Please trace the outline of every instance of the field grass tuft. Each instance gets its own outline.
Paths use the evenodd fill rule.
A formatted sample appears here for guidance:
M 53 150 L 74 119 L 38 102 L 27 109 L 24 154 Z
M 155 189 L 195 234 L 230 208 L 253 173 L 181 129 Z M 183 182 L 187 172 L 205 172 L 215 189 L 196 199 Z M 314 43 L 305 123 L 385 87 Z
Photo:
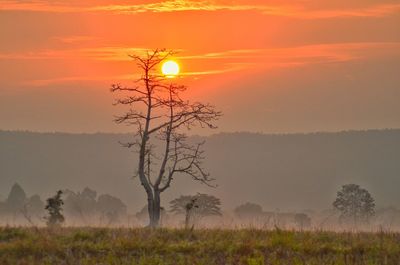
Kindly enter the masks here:
M 307 232 L 285 231 L 281 230 L 271 231 L 249 229 L 239 230 L 197 230 L 193 231 L 174 229 L 116 229 L 94 228 L 64 228 L 56 230 L 2 227 L 0 231 L 0 264 L 73 264 L 92 265 L 96 264 L 119 265 L 212 265 L 262 265 L 266 264 L 277 265 L 315 265 L 329 264 L 334 265 L 396 265 L 400 264 L 400 234 L 394 233 L 346 233 L 324 232 Z

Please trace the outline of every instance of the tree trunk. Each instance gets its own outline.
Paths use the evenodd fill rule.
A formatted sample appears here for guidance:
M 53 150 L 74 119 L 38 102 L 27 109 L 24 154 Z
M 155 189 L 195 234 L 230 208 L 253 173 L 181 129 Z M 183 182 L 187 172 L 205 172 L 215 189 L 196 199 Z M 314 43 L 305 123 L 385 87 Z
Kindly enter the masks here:
M 190 224 L 190 209 L 186 209 L 185 222 L 185 229 L 188 229 Z
M 152 194 L 147 193 L 148 201 L 148 206 L 149 222 L 149 227 L 153 227 L 154 211 L 153 212 L 154 204 L 154 199 L 152 195 Z
M 151 196 L 150 198 L 148 195 L 148 209 L 150 224 L 149 222 L 149 227 L 154 228 L 158 227 L 160 223 L 161 212 L 161 208 L 160 203 L 161 203 L 160 196 L 160 192 L 158 191 L 154 191 L 154 197 Z
M 158 227 L 160 222 L 161 209 L 161 205 L 160 192 L 157 190 L 155 190 L 154 193 L 153 211 L 153 218 L 152 227 Z

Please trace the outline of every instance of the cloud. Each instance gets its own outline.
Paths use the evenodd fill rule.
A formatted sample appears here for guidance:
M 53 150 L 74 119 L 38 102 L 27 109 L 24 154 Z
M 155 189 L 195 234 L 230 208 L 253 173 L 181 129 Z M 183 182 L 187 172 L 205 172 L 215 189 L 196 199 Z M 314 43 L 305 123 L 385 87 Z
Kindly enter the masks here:
M 347 43 L 327 44 L 309 45 L 293 47 L 261 49 L 244 49 L 212 52 L 192 54 L 187 51 L 183 51 L 175 57 L 184 64 L 188 66 L 182 74 L 185 77 L 195 77 L 222 74 L 244 70 L 252 70 L 261 71 L 268 69 L 290 68 L 311 65 L 338 63 L 345 63 L 351 61 L 398 56 L 400 56 L 400 42 L 396 42 L 390 43 L 386 42 L 378 43 Z M 94 48 L 44 51 L 21 54 L 0 54 L 0 58 L 12 60 L 61 60 L 66 63 L 70 60 L 74 60 L 78 59 L 85 63 L 89 60 L 98 61 L 122 62 L 131 60 L 128 54 L 144 53 L 148 50 L 144 48 L 114 47 L 98 47 Z M 130 80 L 136 76 L 124 72 L 126 68 L 121 66 L 121 71 L 113 76 L 108 76 L 103 74 L 87 76 L 70 76 L 62 77 L 25 81 L 23 85 L 38 86 L 43 86 L 56 83 L 87 82 L 91 82 L 113 80 Z M 94 62 L 94 68 L 99 62 Z
M 117 5 L 103 6 L 95 7 L 94 10 L 109 11 L 125 14 L 133 13 L 154 12 L 169 12 L 192 11 L 260 11 L 267 14 L 280 14 L 286 11 L 283 7 L 279 6 L 255 5 L 235 5 L 219 4 L 214 1 L 199 1 L 177 0 L 173 0 L 169 1 L 165 1 L 152 3 L 133 5 Z
M 82 36 L 78 35 L 76 36 L 65 36 L 53 37 L 52 39 L 58 42 L 64 43 L 66 44 L 70 44 L 86 42 L 100 39 L 92 36 Z
M 373 6 L 361 8 L 341 9 L 332 9 L 318 10 L 308 11 L 304 9 L 302 11 L 301 9 L 293 11 L 293 12 L 288 14 L 289 17 L 295 17 L 305 19 L 324 19 L 333 18 L 368 17 L 382 17 L 399 13 L 400 11 L 400 4 L 382 4 Z
M 21 85 L 33 87 L 40 87 L 58 84 L 74 83 L 78 83 L 105 82 L 109 82 L 110 80 L 125 81 L 132 80 L 140 78 L 140 74 L 120 74 L 122 75 L 107 76 L 103 75 L 89 76 L 73 76 L 52 78 L 42 79 L 37 79 L 25 81 L 22 82 Z M 209 70 L 205 71 L 185 72 L 180 75 L 183 77 L 193 77 L 206 76 L 220 74 L 237 71 L 244 68 L 237 65 L 231 65 L 233 66 L 223 69 Z
M 143 48 L 121 47 L 96 47 L 92 48 L 84 48 L 45 50 L 34 51 L 30 52 L 14 53 L 0 53 L 0 59 L 23 60 L 43 60 L 62 59 L 66 60 L 71 59 L 86 59 L 101 60 L 105 61 L 109 60 L 118 61 L 122 61 L 131 60 L 128 55 L 133 54 L 143 54 L 149 49 Z
M 400 12 L 400 4 L 381 4 L 362 7 L 357 7 L 337 9 L 332 9 L 328 8 L 322 9 L 313 9 L 307 8 L 307 4 L 305 1 L 301 7 L 299 4 L 292 5 L 264 4 L 233 4 L 219 3 L 219 1 L 203 1 L 181 0 L 157 1 L 159 2 L 137 4 L 131 5 L 126 4 L 112 5 L 82 5 L 72 4 L 67 6 L 62 2 L 58 2 L 42 0 L 23 1 L 9 0 L 3 0 L 0 5 L 0 11 L 16 11 L 57 12 L 108 12 L 120 14 L 159 13 L 171 12 L 194 11 L 204 11 L 208 12 L 221 11 L 252 11 L 261 13 L 266 15 L 302 19 L 322 19 L 344 17 L 381 17 L 395 14 Z
M 124 14 L 131 13 L 156 12 L 168 12 L 191 11 L 256 11 L 268 15 L 289 17 L 305 19 L 317 19 L 341 17 L 380 17 L 400 12 L 400 4 L 383 4 L 362 8 L 340 9 L 332 9 L 310 10 L 304 7 L 295 6 L 265 5 L 235 5 L 219 4 L 215 2 L 207 1 L 196 1 L 174 0 L 138 5 L 120 5 L 96 7 L 95 10 L 110 11 Z
M 49 1 L 35 0 L 30 1 L 10 0 L 2 0 L 0 4 L 0 11 L 21 11 L 44 12 L 67 12 L 65 13 L 72 12 L 83 12 L 87 9 L 77 6 L 68 6 L 61 4 L 57 3 L 53 3 Z
M 346 61 L 358 58 L 366 58 L 375 54 L 392 53 L 400 54 L 400 42 L 362 42 L 360 43 L 344 43 L 322 44 L 309 45 L 279 48 L 255 49 L 240 49 L 215 52 L 191 54 L 187 51 L 183 50 L 177 50 L 179 54 L 175 57 L 180 60 L 235 60 L 238 62 L 244 61 L 287 60 L 299 60 L 309 58 L 321 58 L 321 61 L 334 62 Z M 142 47 L 132 47 L 117 46 L 113 47 L 104 47 L 80 48 L 53 50 L 45 50 L 33 52 L 19 53 L 0 53 L 0 59 L 21 60 L 44 60 L 61 59 L 65 60 L 72 59 L 86 59 L 102 61 L 128 61 L 132 60 L 128 55 L 135 54 L 144 55 L 149 49 Z
M 133 78 L 137 78 L 140 76 L 130 75 L 122 75 L 110 76 L 99 75 L 95 76 L 75 76 L 61 77 L 42 79 L 37 79 L 25 81 L 22 82 L 21 85 L 29 87 L 40 87 L 52 85 L 56 84 L 77 83 L 84 83 L 88 82 L 88 83 L 105 81 L 106 82 L 110 80 L 129 80 Z
M 231 64 L 223 65 L 224 67 L 223 69 L 219 69 L 202 71 L 194 71 L 184 72 L 180 75 L 185 76 L 194 76 L 196 77 L 201 76 L 205 76 L 212 75 L 221 74 L 238 71 L 242 69 L 245 69 L 247 64 L 242 64 L 239 63 L 235 64 Z
M 125 14 L 151 12 L 168 12 L 191 11 L 218 11 L 222 10 L 239 11 L 259 10 L 265 12 L 273 12 L 279 10 L 280 7 L 265 6 L 257 5 L 236 5 L 218 4 L 213 1 L 201 1 L 179 0 L 160 1 L 160 2 L 136 4 L 132 5 L 123 4 L 117 5 L 75 5 L 77 4 L 66 5 L 61 2 L 55 2 L 43 0 L 22 1 L 12 0 L 3 0 L 0 5 L 0 10 L 5 11 L 26 11 L 49 12 L 95 12 L 104 11 Z
M 318 58 L 320 62 L 343 62 L 351 60 L 365 58 L 379 54 L 385 53 L 394 54 L 400 54 L 400 43 L 396 42 L 366 42 L 362 43 L 341 43 L 325 44 L 307 45 L 294 47 L 259 49 L 243 49 L 192 55 L 185 55 L 178 57 L 181 59 L 202 59 L 206 60 L 215 59 L 227 59 L 248 60 L 262 63 L 266 61 L 290 61 L 295 63 L 299 60 L 313 59 L 314 61 Z

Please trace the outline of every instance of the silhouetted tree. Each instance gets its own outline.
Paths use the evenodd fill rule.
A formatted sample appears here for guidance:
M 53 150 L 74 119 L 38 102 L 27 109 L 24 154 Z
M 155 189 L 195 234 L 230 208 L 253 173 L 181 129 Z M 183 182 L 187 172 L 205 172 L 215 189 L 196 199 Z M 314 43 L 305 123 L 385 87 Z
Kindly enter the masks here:
M 0 201 L 0 216 L 8 214 L 7 213 L 7 209 L 8 211 L 7 207 L 6 202 L 4 202 Z
M 37 224 L 36 225 L 35 219 L 39 219 L 39 220 L 43 219 L 43 215 L 45 210 L 45 206 L 39 195 L 34 195 L 28 199 L 23 208 L 21 212 L 23 216 L 28 222 L 30 225 L 36 228 Z
M 63 201 L 61 197 L 63 193 L 60 189 L 56 195 L 47 199 L 46 207 L 45 208 L 48 212 L 49 216 L 47 218 L 46 216 L 47 224 L 50 227 L 59 227 L 65 220 L 64 215 L 63 217 L 62 211 Z
M 190 201 L 185 204 L 185 229 L 188 229 L 190 224 L 191 219 L 194 214 L 193 214 L 197 208 L 199 208 L 200 207 L 196 204 L 197 198 L 192 198 Z M 194 228 L 194 224 L 193 222 L 193 226 Z
M 303 213 L 298 213 L 300 214 L 295 214 L 294 219 L 295 222 L 298 227 L 302 230 L 311 226 L 311 219 L 308 215 Z
M 44 202 L 42 201 L 39 195 L 32 195 L 28 200 L 26 204 L 26 206 L 28 213 L 32 216 L 37 216 L 35 217 L 43 216 L 44 212 L 45 206 Z
M 356 226 L 359 221 L 368 221 L 369 218 L 374 215 L 374 211 L 375 205 L 373 198 L 367 190 L 360 188 L 361 186 L 354 184 L 343 185 L 340 191 L 338 191 L 336 200 L 333 202 L 333 206 L 340 211 L 341 215 L 340 216 L 341 220 L 349 221 L 350 220 L 354 222 L 352 223 Z
M 82 221 L 86 222 L 85 214 L 84 213 L 82 208 L 80 204 L 80 198 L 79 193 L 80 192 L 76 193 L 73 191 L 69 190 L 65 190 L 64 193 L 64 205 L 63 209 L 66 216 L 74 218 L 78 217 Z
M 96 199 L 97 195 L 96 191 L 87 187 L 81 192 L 76 193 L 67 189 L 64 193 L 65 195 L 64 203 L 65 203 L 64 211 L 67 216 L 75 217 L 79 217 L 84 223 L 89 224 L 89 219 L 93 218 L 97 213 L 97 201 Z
M 9 211 L 14 215 L 14 217 L 23 210 L 27 200 L 27 197 L 25 192 L 22 188 L 18 183 L 15 183 L 12 187 L 7 199 L 6 202 L 8 210 Z
M 135 87 L 124 87 L 118 84 L 112 86 L 111 91 L 124 93 L 123 97 L 117 100 L 115 104 L 129 105 L 129 110 L 124 114 L 116 118 L 115 123 L 131 125 L 136 127 L 135 141 L 123 145 L 127 147 L 135 147 L 139 154 L 137 174 L 141 184 L 146 192 L 149 218 L 151 227 L 157 227 L 159 224 L 161 208 L 161 193 L 168 189 L 176 174 L 185 174 L 190 176 L 194 179 L 208 185 L 211 180 L 208 173 L 202 168 L 203 152 L 201 148 L 203 143 L 193 145 L 186 142 L 185 130 L 197 125 L 202 127 L 215 128 L 213 123 L 221 114 L 213 106 L 197 102 L 193 103 L 181 98 L 181 94 L 186 90 L 185 86 L 173 84 L 171 79 L 157 73 L 159 66 L 164 60 L 173 55 L 173 51 L 155 50 L 143 56 L 130 56 L 136 61 L 139 68 L 142 72 L 142 76 L 137 81 Z M 164 146 L 160 149 L 156 149 L 157 142 Z
M 111 224 L 117 222 L 121 217 L 126 216 L 127 212 L 127 208 L 125 204 L 118 198 L 114 197 L 110 195 L 106 194 L 107 195 L 100 195 L 97 202 L 97 211 L 99 211 L 101 215 L 107 218 L 108 222 L 108 224 Z
M 214 196 L 205 194 L 199 193 L 195 195 L 181 196 L 179 198 L 175 199 L 170 202 L 171 206 L 171 212 L 175 214 L 185 214 L 185 227 L 187 228 L 191 225 L 193 225 L 202 218 L 208 216 L 220 216 L 222 215 L 220 207 L 221 203 L 219 199 Z
M 97 192 L 87 187 L 79 194 L 78 194 L 80 206 L 83 212 L 88 216 L 92 216 L 96 214 L 97 203 L 96 198 L 97 200 Z
M 64 190 L 64 210 L 65 216 L 75 218 L 79 218 L 79 220 L 84 222 L 87 226 L 91 223 L 96 220 L 102 220 L 106 219 L 107 223 L 110 224 L 114 223 L 120 220 L 122 217 L 127 215 L 127 207 L 119 198 L 106 194 L 101 195 L 97 197 L 97 193 L 96 191 L 86 187 L 82 192 L 74 192 L 70 190 Z
M 234 212 L 237 217 L 242 218 L 248 219 L 250 218 L 259 217 L 263 215 L 263 210 L 261 206 L 257 204 L 247 202 L 247 203 L 244 204 L 239 206 L 234 209 Z

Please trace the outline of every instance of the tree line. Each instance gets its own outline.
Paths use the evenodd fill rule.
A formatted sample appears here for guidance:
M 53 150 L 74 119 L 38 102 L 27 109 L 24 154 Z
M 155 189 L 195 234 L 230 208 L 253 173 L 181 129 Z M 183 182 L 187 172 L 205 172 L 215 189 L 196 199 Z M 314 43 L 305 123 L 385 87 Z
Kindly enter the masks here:
M 117 197 L 106 194 L 102 194 L 98 196 L 96 191 L 89 188 L 85 188 L 80 192 L 75 192 L 67 189 L 58 191 L 55 195 L 43 201 L 39 195 L 28 196 L 22 187 L 16 182 L 12 187 L 5 201 L 0 203 L 0 214 L 3 218 L 8 217 L 7 221 L 13 223 L 17 223 L 22 220 L 27 221 L 32 225 L 39 225 L 44 222 L 51 224 L 51 220 L 64 221 L 64 216 L 67 216 L 71 224 L 76 223 L 82 225 L 100 224 L 105 225 L 120 224 L 127 215 L 127 206 Z
M 16 183 L 12 187 L 7 199 L 0 203 L 0 216 L 8 216 L 15 221 L 18 217 L 26 220 L 32 225 L 37 225 L 44 221 L 49 226 L 60 226 L 64 224 L 67 215 L 69 225 L 76 222 L 80 225 L 116 225 L 124 223 L 129 215 L 127 211 L 127 207 L 120 199 L 107 194 L 97 195 L 96 191 L 86 187 L 80 192 L 74 192 L 70 190 L 57 191 L 55 195 L 43 202 L 38 194 L 28 197 L 20 185 Z M 337 193 L 337 197 L 332 204 L 340 224 L 356 228 L 360 225 L 367 224 L 376 213 L 374 198 L 367 190 L 355 184 L 344 185 Z M 161 206 L 160 213 L 160 224 L 169 216 L 181 216 L 181 223 L 186 228 L 192 229 L 206 217 L 222 217 L 221 200 L 214 196 L 201 193 L 193 195 L 183 195 L 171 201 L 168 211 Z M 312 220 L 309 214 L 303 212 L 297 213 L 285 213 L 264 211 L 261 205 L 247 202 L 238 206 L 233 210 L 234 218 L 243 223 L 253 223 L 258 221 L 278 227 L 287 222 L 294 223 L 298 229 L 310 229 L 312 225 Z M 148 221 L 148 208 L 146 204 L 134 217 L 144 222 Z M 95 224 L 94 220 L 100 221 Z M 383 213 L 388 213 L 390 209 Z

